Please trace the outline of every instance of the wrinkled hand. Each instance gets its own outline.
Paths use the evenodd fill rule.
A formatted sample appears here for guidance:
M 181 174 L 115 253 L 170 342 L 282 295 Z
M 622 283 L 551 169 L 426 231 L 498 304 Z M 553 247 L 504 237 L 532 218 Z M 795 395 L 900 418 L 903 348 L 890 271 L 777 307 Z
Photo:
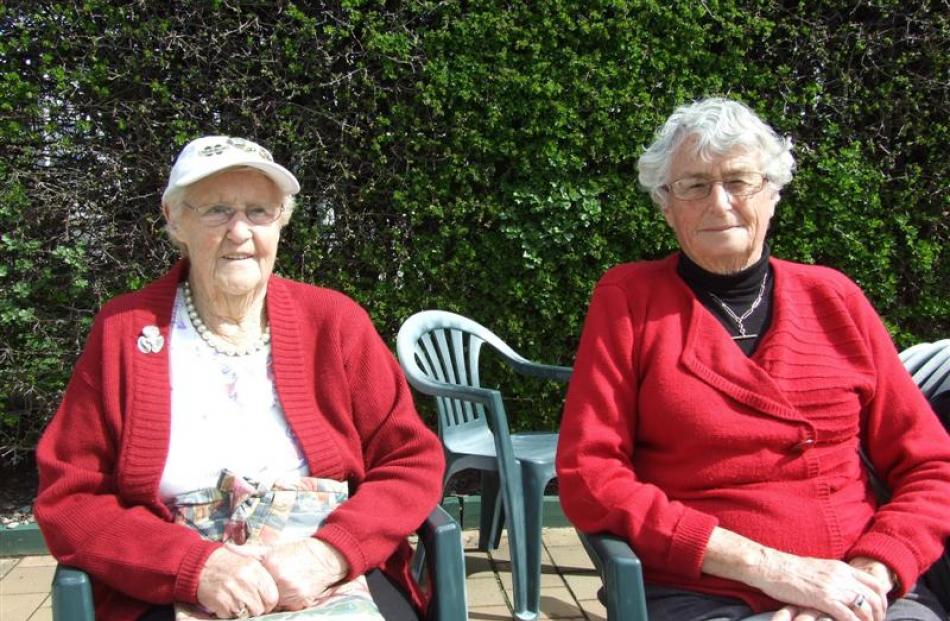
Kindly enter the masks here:
M 837 621 L 883 621 L 887 603 L 888 585 L 870 573 L 840 561 L 805 557 L 769 550 L 753 585 L 776 600 L 791 604 L 773 615 L 773 621 L 812 621 L 817 618 L 829 617 Z M 865 600 L 861 607 L 851 607 L 852 602 L 860 595 Z
M 349 570 L 348 562 L 335 548 L 320 540 L 312 538 L 288 543 L 269 548 L 246 546 L 236 546 L 231 549 L 240 554 L 256 557 L 273 579 L 279 593 L 277 607 L 281 610 L 296 611 L 312 606 L 327 589 L 344 578 Z
M 786 606 L 776 612 L 777 613 L 771 617 L 771 621 L 826 621 L 831 618 L 821 611 L 813 609 L 794 606 Z
M 199 576 L 199 582 L 197 595 L 198 603 L 219 618 L 235 618 L 240 615 L 249 616 L 258 616 L 272 611 L 278 603 L 278 589 L 274 579 L 268 571 L 258 560 L 236 553 L 226 546 L 217 549 L 209 556 Z
M 888 594 L 897 586 L 893 581 L 891 572 L 887 566 L 880 562 L 874 559 L 866 557 L 856 557 L 849 561 L 849 565 L 866 572 L 874 576 L 884 585 Z

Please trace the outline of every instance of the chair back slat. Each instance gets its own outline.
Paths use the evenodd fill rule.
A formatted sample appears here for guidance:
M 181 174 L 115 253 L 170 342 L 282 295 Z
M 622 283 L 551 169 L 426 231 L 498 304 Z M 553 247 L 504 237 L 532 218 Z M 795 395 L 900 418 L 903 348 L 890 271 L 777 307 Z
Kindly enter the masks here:
M 439 341 L 434 340 L 432 332 L 428 332 L 420 335 L 415 345 L 415 358 L 424 374 L 441 382 L 449 382 L 449 376 L 439 354 Z M 461 414 L 457 409 L 457 404 L 454 399 L 450 399 L 443 397 L 436 397 L 435 402 L 439 415 L 439 427 L 456 425 L 459 420 Z
M 481 348 L 485 341 L 472 334 L 469 339 L 468 358 L 468 367 L 470 371 L 471 383 L 472 386 L 481 386 L 479 372 L 479 363 Z
M 413 357 L 419 370 L 425 375 L 443 383 L 470 386 L 478 386 L 478 357 L 482 340 L 462 330 L 455 329 L 433 328 L 418 335 L 413 348 Z M 483 405 L 446 397 L 435 397 L 439 419 L 440 432 L 445 440 L 446 435 L 455 435 L 454 430 L 458 427 L 484 427 L 488 431 Z
M 468 386 L 478 386 L 477 381 L 473 381 L 473 371 L 477 377 L 477 365 L 474 370 L 467 362 L 466 353 L 466 342 L 470 345 L 475 337 L 463 331 L 456 329 L 450 329 L 450 338 L 452 359 L 455 365 L 457 380 L 457 384 Z M 462 422 L 467 423 L 477 421 L 482 414 L 470 401 L 462 403 L 463 418 Z
M 899 356 L 903 364 L 910 374 L 916 378 L 918 373 L 934 355 L 947 347 L 950 343 L 950 339 L 944 339 L 930 343 L 926 342 L 916 344 L 900 352 Z
M 943 361 L 941 366 L 932 373 L 921 385 L 921 390 L 930 401 L 936 402 L 938 398 L 946 398 L 944 394 L 950 392 L 950 354 Z
M 413 345 L 413 360 L 424 375 L 443 381 L 444 375 L 429 334 L 423 336 Z M 443 421 L 454 419 L 454 407 L 450 399 L 437 397 L 435 399 L 440 427 Z
M 940 348 L 933 352 L 929 359 L 916 370 L 913 374 L 913 378 L 928 399 L 932 396 L 930 393 L 932 389 L 942 381 L 942 376 L 945 372 L 946 363 L 950 358 L 950 346 L 946 346 Z
M 950 377 L 950 339 L 944 339 L 929 343 L 918 343 L 900 352 L 899 356 L 905 367 L 926 398 L 932 402 L 938 397 L 940 392 L 949 389 Z
M 464 355 L 466 335 L 461 330 L 447 330 L 450 337 L 450 352 L 456 371 L 457 383 L 461 385 L 472 385 L 469 383 L 467 366 Z

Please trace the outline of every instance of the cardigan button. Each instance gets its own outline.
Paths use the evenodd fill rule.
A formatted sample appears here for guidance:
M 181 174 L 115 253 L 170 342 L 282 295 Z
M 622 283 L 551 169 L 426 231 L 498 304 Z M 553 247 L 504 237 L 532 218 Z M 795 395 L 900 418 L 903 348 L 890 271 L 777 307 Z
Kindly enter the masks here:
M 814 446 L 816 442 L 814 438 L 807 438 L 795 444 L 793 447 L 794 450 L 800 452 L 804 452 L 808 450 Z

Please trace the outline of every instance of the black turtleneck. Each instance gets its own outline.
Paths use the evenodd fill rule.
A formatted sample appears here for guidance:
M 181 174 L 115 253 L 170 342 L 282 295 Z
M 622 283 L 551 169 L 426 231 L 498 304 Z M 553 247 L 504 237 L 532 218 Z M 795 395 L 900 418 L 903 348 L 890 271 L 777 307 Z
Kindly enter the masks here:
M 751 356 L 770 325 L 772 314 L 773 277 L 769 262 L 769 249 L 767 243 L 763 249 L 761 258 L 753 265 L 739 272 L 731 274 L 719 274 L 707 271 L 694 262 L 681 252 L 676 270 L 699 300 L 719 321 L 731 336 L 736 336 L 740 334 L 736 321 L 727 313 L 713 296 L 717 296 L 723 302 L 729 306 L 736 315 L 741 317 L 750 307 L 758 296 L 761 289 L 763 278 L 767 279 L 762 300 L 753 313 L 743 321 L 746 333 L 759 335 L 755 338 L 742 339 L 734 341 L 747 356 Z

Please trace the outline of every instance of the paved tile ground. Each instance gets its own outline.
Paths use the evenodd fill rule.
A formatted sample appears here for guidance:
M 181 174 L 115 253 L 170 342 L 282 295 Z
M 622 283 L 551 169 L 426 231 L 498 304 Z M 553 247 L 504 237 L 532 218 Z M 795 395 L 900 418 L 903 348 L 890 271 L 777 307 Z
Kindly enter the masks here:
M 544 552 L 542 563 L 541 619 L 606 621 L 606 612 L 595 596 L 601 583 L 572 528 L 551 528 L 543 531 Z M 511 619 L 511 585 L 510 558 L 505 537 L 497 551 L 480 552 L 476 549 L 477 531 L 463 531 L 463 545 L 465 549 L 469 618 L 474 621 L 499 621 Z M 53 619 L 49 594 L 55 562 L 50 556 L 0 558 L 0 621 L 47 621 Z
M 56 563 L 51 556 L 33 556 L 18 558 L 0 558 L 0 620 L 5 621 L 43 621 L 52 619 L 51 599 L 49 595 L 51 582 Z

